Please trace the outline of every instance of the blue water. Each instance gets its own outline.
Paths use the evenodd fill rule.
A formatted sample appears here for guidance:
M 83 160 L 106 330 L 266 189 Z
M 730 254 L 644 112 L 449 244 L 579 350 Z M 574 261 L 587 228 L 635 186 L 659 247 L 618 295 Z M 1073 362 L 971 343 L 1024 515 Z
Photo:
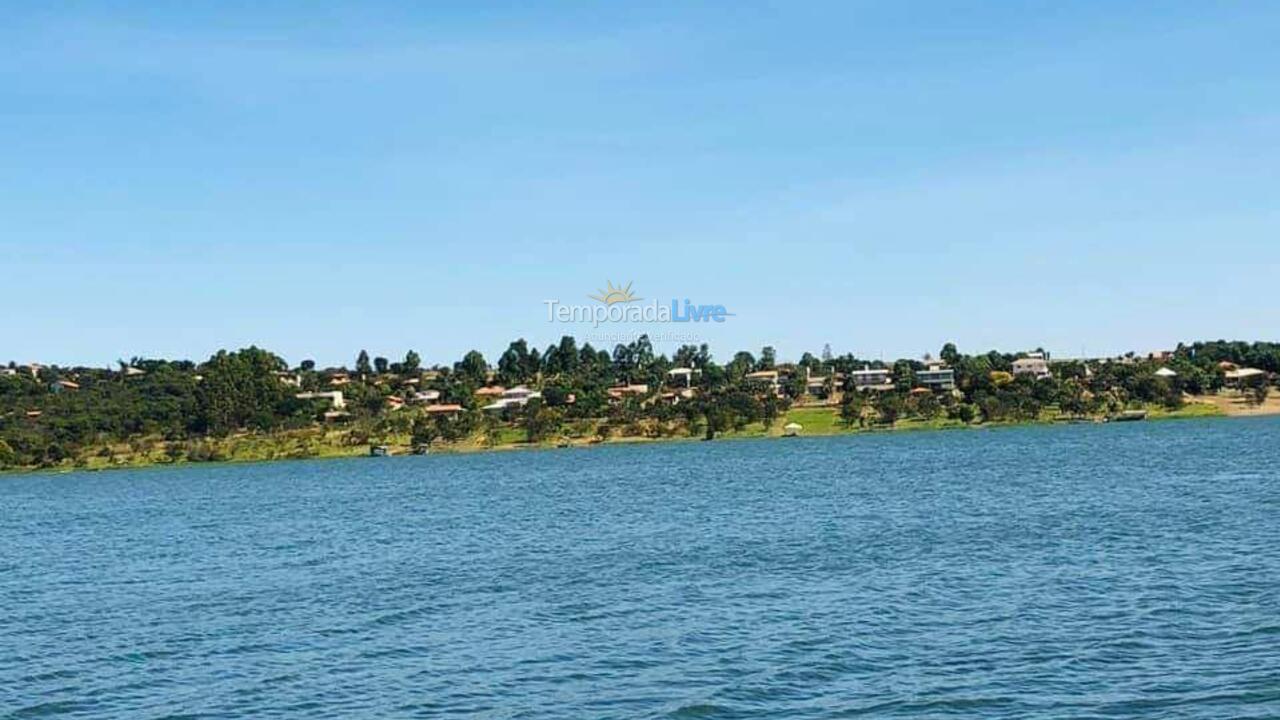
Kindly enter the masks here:
M 0 717 L 233 718 L 475 717 L 487 718 L 1278 717 L 1280 708 L 1280 419 L 1241 419 L 629 447 L 0 477 Z

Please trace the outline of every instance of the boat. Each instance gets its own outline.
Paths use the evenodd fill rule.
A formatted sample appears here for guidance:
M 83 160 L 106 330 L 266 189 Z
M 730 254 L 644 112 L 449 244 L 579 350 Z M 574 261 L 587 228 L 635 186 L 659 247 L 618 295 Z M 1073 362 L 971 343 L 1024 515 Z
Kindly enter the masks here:
M 1144 410 L 1127 410 L 1120 413 L 1113 415 L 1108 419 L 1112 422 L 1127 422 L 1145 420 L 1148 413 Z
M 370 447 L 370 457 L 387 457 L 389 454 L 389 448 L 385 445 L 374 445 Z

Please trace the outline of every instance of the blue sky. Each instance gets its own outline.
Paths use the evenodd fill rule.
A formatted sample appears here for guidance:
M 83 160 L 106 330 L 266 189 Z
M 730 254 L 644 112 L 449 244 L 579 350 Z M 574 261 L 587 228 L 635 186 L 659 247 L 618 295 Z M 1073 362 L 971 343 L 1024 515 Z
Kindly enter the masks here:
M 474 346 L 493 358 L 517 335 L 539 346 L 591 328 L 548 323 L 544 299 L 581 304 L 608 280 L 631 283 L 641 298 L 723 304 L 736 315 L 721 325 L 610 328 L 610 332 L 676 331 L 710 343 L 719 356 L 772 343 L 786 359 L 823 348 L 873 357 L 919 356 L 953 340 L 966 352 L 1043 346 L 1061 355 L 1147 351 L 1195 338 L 1277 339 L 1280 256 L 1280 4 L 1272 3 L 608 3 L 60 3 L 8 7 L 0 27 L 0 359 L 100 365 L 128 356 L 205 358 L 218 348 L 259 344 L 295 361 L 349 362 L 359 348 L 394 358 L 416 348 L 428 363 L 450 361 Z

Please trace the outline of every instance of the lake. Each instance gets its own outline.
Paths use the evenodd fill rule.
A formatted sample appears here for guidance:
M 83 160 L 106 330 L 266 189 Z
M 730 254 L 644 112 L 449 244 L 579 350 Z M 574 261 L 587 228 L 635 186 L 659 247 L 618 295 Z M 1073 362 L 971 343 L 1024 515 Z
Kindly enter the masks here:
M 1248 418 L 767 440 L 699 442 L 463 455 L 198 466 L 85 474 L 0 476 L 0 717 L 257 718 L 445 717 L 534 718 L 1162 717 L 1169 718 L 1277 717 L 1280 702 L 1280 418 Z

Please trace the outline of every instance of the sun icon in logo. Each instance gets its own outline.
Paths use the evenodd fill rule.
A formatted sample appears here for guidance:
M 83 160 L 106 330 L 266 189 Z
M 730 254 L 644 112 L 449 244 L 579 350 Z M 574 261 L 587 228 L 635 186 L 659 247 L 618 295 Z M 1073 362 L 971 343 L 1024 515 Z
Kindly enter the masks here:
M 632 283 L 629 282 L 625 287 L 614 287 L 611 281 L 607 281 L 607 289 L 603 290 L 598 290 L 599 295 L 591 295 L 590 298 L 601 302 L 607 305 L 611 305 L 617 303 L 625 303 L 640 300 L 640 298 L 634 296 L 631 289 Z

